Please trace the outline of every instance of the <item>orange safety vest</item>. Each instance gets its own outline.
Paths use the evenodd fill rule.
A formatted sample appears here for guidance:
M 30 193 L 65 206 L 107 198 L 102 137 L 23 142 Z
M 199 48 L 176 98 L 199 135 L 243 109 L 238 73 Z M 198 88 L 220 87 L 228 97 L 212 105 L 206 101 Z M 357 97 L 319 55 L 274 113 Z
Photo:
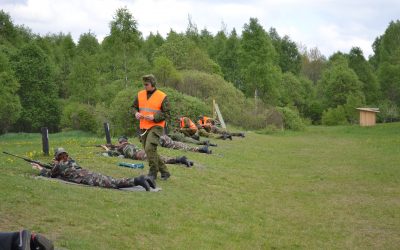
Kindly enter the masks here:
M 197 122 L 203 127 L 208 126 L 213 123 L 210 121 L 213 119 L 211 118 L 206 116 L 202 116 L 204 117 Z
M 157 90 L 153 93 L 149 99 L 147 99 L 147 94 L 146 90 L 143 90 L 138 93 L 138 95 L 139 113 L 143 115 L 154 115 L 161 112 L 161 109 L 162 103 L 166 96 L 166 94 L 159 90 Z M 154 126 L 158 126 L 165 127 L 165 121 L 156 122 L 143 119 L 140 119 L 140 129 L 149 129 L 153 127 Z
M 197 127 L 196 126 L 191 119 L 187 118 L 189 121 L 189 128 L 193 130 L 197 130 Z M 187 117 L 181 117 L 180 120 L 180 128 L 184 128 L 185 126 L 184 119 Z

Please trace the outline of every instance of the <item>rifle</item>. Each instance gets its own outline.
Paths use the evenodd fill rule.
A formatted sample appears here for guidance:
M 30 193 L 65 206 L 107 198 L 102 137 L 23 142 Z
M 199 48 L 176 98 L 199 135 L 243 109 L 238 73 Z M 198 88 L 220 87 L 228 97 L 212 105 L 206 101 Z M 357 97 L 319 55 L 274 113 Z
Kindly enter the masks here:
M 116 148 L 116 146 L 112 144 L 101 144 L 97 145 L 79 145 L 82 147 L 102 147 L 103 145 L 107 147 L 112 149 Z
M 52 166 L 51 166 L 47 164 L 42 163 L 38 161 L 23 157 L 19 156 L 3 151 L 4 154 L 10 155 L 24 160 L 30 163 L 34 163 L 40 165 L 40 166 L 48 169 L 52 169 Z

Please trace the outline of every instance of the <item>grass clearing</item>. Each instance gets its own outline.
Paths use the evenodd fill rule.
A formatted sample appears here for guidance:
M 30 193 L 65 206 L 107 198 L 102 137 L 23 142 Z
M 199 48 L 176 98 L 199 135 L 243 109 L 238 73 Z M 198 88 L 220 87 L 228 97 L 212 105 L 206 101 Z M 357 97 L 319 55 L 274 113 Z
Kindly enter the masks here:
M 172 176 L 168 182 L 156 182 L 164 190 L 157 193 L 140 192 L 136 193 L 94 188 L 88 188 L 32 178 L 36 172 L 24 161 L 4 155 L 0 155 L 0 230 L 8 231 L 26 228 L 43 233 L 53 240 L 56 246 L 71 249 L 284 249 L 397 249 L 400 243 L 400 123 L 393 123 L 367 128 L 355 126 L 321 127 L 310 127 L 304 132 L 282 132 L 266 135 L 249 132 L 244 139 L 236 138 L 232 141 L 218 141 L 218 147 L 212 149 L 215 154 L 207 155 L 160 148 L 162 154 L 173 156 L 185 154 L 196 164 L 190 169 L 175 165 L 169 165 Z M 80 146 L 90 144 L 100 144 L 105 140 L 85 133 L 73 131 L 49 135 L 51 149 L 60 146 L 65 147 L 80 165 L 91 170 L 118 177 L 136 176 L 148 172 L 147 162 L 144 170 L 123 168 L 116 166 L 120 159 L 99 156 L 100 149 Z M 41 157 L 41 136 L 37 134 L 8 134 L 0 137 L 0 149 L 46 162 L 52 157 Z

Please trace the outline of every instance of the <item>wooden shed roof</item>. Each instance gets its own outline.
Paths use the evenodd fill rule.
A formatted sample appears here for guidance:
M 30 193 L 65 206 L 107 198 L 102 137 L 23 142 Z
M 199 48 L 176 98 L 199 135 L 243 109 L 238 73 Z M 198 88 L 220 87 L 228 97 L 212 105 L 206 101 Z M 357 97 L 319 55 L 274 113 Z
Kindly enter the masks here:
M 358 110 L 370 112 L 375 112 L 376 113 L 380 112 L 379 109 L 380 108 L 355 108 Z

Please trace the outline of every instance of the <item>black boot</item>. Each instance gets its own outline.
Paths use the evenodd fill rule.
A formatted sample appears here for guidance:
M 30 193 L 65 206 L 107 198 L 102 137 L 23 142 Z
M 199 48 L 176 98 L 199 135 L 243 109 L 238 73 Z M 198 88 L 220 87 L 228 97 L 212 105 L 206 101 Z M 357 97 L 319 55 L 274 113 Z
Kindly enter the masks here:
M 191 165 L 191 163 L 187 158 L 186 156 L 181 156 L 183 157 L 177 157 L 176 159 L 178 164 L 179 163 L 186 165 L 187 167 L 191 167 L 190 166 L 194 164 L 192 163 Z
M 217 147 L 217 144 L 211 143 L 209 143 L 209 146 L 212 146 Z
M 51 250 L 54 250 L 54 246 L 53 243 L 44 236 L 40 234 L 32 234 L 31 243 L 31 249 Z
M 208 146 L 204 146 L 204 147 L 199 148 L 198 152 L 202 153 L 211 154 L 212 152 L 212 151 L 208 149 Z
M 224 140 L 228 139 L 232 140 L 232 135 L 228 134 L 229 133 L 225 133 L 223 134 L 223 138 Z
M 196 140 L 199 141 L 200 139 L 199 135 L 197 134 L 195 134 L 191 136 L 191 138 Z
M 163 172 L 165 173 L 161 173 L 161 180 L 166 180 L 170 177 L 170 173 L 168 172 Z

